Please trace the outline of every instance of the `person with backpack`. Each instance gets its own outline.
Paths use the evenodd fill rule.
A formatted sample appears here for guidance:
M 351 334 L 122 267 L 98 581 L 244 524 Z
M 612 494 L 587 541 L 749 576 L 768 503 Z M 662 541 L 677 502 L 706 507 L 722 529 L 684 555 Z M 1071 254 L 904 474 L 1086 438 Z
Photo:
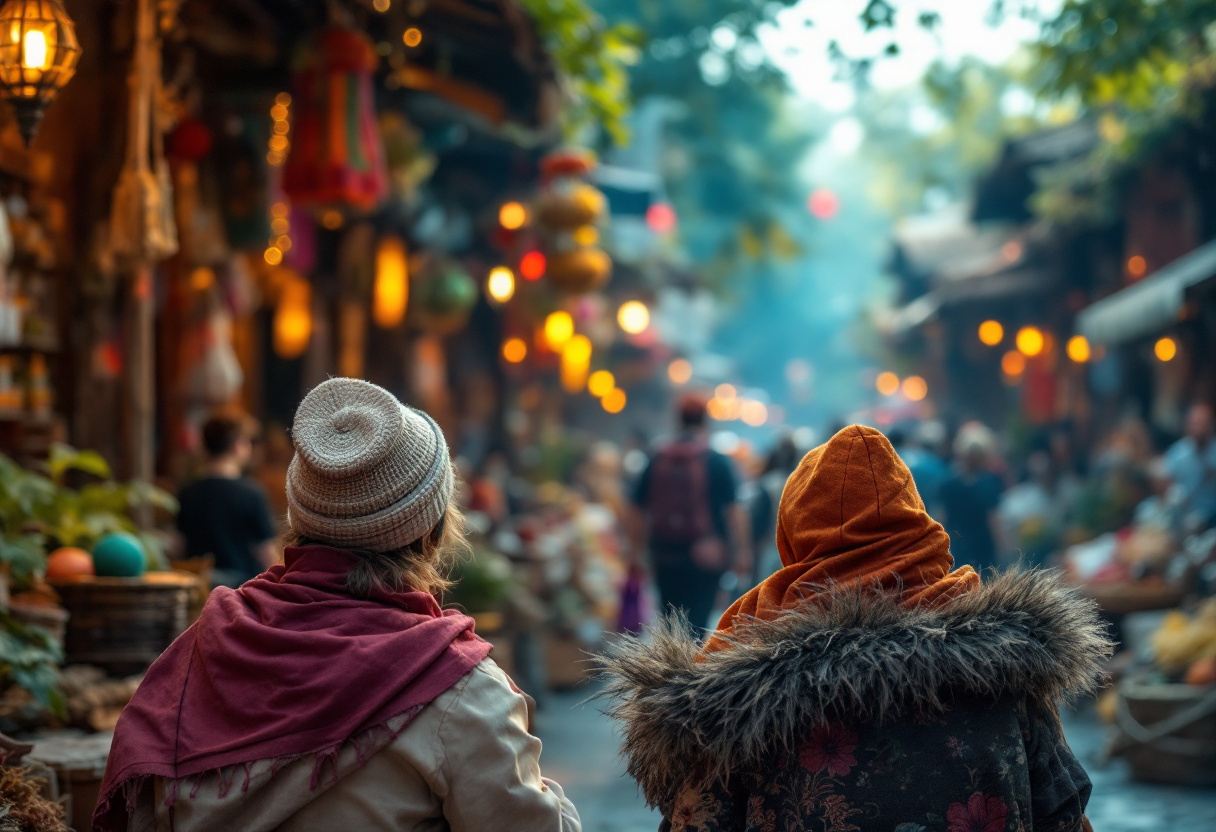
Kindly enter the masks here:
M 729 459 L 708 445 L 706 400 L 692 394 L 679 401 L 680 434 L 656 453 L 640 477 L 633 496 L 639 516 L 634 529 L 635 552 L 647 551 L 663 609 L 682 612 L 694 628 L 705 628 L 720 587 L 727 583 L 723 578 L 733 569 L 738 582 L 750 579 L 751 561 L 746 515 L 737 498 L 738 481 Z

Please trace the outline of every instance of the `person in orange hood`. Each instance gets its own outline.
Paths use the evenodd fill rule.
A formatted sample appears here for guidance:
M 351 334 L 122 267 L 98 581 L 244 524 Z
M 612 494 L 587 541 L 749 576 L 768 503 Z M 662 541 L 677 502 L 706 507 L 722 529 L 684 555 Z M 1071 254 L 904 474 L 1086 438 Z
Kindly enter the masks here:
M 851 425 L 808 454 L 786 484 L 778 512 L 777 544 L 783 567 L 728 609 L 703 648 L 678 621 L 666 621 L 645 639 L 621 638 L 602 659 L 613 716 L 623 722 L 624 754 L 648 801 L 664 812 L 664 830 L 710 832 L 743 829 L 895 830 L 899 832 L 1004 832 L 1017 829 L 1074 832 L 1088 828 L 1083 815 L 1091 784 L 1062 736 L 1057 711 L 1059 700 L 1094 689 L 1111 646 L 1094 606 L 1044 572 L 1006 573 L 984 581 L 968 565 L 954 570 L 947 533 L 926 512 L 908 469 L 879 430 Z

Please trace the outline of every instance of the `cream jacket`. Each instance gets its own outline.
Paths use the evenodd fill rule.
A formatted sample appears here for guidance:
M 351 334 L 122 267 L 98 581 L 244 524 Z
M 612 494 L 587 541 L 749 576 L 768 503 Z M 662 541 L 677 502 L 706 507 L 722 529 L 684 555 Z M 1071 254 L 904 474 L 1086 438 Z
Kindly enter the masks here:
M 229 832 L 332 830 L 346 832 L 582 832 L 578 814 L 557 783 L 542 778 L 539 765 L 541 742 L 527 732 L 527 703 L 493 661 L 487 658 L 452 688 L 421 710 L 395 740 L 360 764 L 354 747 L 348 744 L 338 755 L 336 767 L 326 764 L 317 788 L 309 789 L 315 766 L 312 755 L 274 769 L 272 760 L 253 764 L 246 789 L 244 767 L 230 768 L 182 786 L 172 808 L 164 807 L 164 780 L 141 793 L 128 828 L 132 832 Z M 405 719 L 389 726 L 396 730 Z

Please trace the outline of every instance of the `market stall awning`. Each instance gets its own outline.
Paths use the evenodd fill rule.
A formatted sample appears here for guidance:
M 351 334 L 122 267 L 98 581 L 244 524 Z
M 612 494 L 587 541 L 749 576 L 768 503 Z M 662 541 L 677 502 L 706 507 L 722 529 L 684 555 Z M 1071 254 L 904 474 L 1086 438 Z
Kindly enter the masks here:
M 1141 281 L 1089 306 L 1078 315 L 1077 331 L 1096 344 L 1112 345 L 1155 334 L 1179 318 L 1188 289 L 1216 276 L 1216 241 L 1210 241 Z

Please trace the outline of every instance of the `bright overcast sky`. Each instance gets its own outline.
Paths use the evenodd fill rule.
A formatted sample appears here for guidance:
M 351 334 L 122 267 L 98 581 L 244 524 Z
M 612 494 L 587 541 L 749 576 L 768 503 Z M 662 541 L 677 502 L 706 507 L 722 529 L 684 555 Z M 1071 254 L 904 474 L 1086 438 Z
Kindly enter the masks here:
M 995 28 L 986 21 L 989 3 L 984 0 L 894 0 L 898 9 L 896 30 L 881 29 L 867 35 L 857 19 L 867 0 L 806 0 L 780 13 L 777 25 L 761 33 L 761 41 L 774 62 L 786 71 L 796 93 L 836 113 L 848 110 L 855 100 L 850 84 L 835 80 L 836 69 L 828 57 L 828 44 L 835 39 L 849 56 L 875 55 L 893 40 L 899 44 L 902 55 L 877 61 L 871 79 L 876 86 L 886 88 L 905 86 L 918 80 L 933 61 L 940 58 L 953 62 L 970 54 L 998 64 L 1011 58 L 1020 45 L 1037 36 L 1038 24 L 1010 16 Z M 933 34 L 916 24 L 921 10 L 935 10 L 941 15 L 941 24 Z M 1062 0 L 1040 0 L 1038 5 L 1045 13 L 1057 8 Z

